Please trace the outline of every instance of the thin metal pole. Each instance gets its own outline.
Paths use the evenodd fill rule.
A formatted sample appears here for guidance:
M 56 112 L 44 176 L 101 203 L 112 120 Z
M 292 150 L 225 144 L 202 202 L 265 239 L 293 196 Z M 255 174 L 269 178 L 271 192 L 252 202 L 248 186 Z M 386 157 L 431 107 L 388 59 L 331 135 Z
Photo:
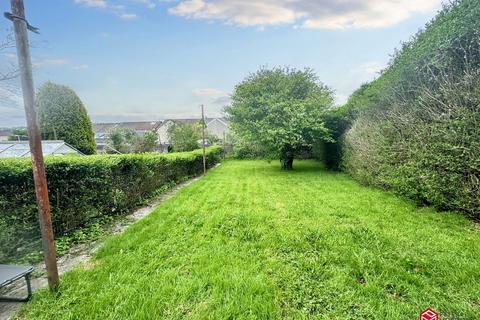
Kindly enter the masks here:
M 204 106 L 202 103 L 201 107 L 202 111 L 202 140 L 203 158 L 203 168 L 204 176 L 206 173 L 206 160 L 205 141 L 205 123 L 204 110 Z
M 41 141 L 40 133 L 37 122 L 37 117 L 34 105 L 34 89 L 31 60 L 29 49 L 27 29 L 23 0 L 11 0 L 11 6 L 12 14 L 20 17 L 13 20 L 17 51 L 21 78 L 23 97 L 27 123 L 29 141 L 32 163 L 32 168 L 37 202 L 39 213 L 39 220 L 42 237 L 43 249 L 48 281 L 50 290 L 54 290 L 58 287 L 59 281 L 53 231 L 47 185 Z
M 222 159 L 224 159 L 226 154 L 226 135 L 224 130 L 223 135 L 223 140 L 222 142 L 223 146 Z

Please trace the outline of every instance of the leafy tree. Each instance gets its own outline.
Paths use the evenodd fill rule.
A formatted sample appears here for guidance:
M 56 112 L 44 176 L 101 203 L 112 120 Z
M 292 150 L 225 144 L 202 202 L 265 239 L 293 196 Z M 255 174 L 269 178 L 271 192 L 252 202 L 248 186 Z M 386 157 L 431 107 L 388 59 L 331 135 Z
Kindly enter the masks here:
M 117 128 L 112 131 L 108 136 L 107 140 L 108 140 L 110 146 L 116 150 L 122 153 L 138 153 L 151 152 L 155 151 L 158 141 L 157 135 L 153 132 L 146 132 L 143 137 L 139 136 L 133 129 L 127 128 Z
M 231 151 L 234 158 L 239 159 L 254 159 L 269 158 L 270 156 L 268 153 L 259 143 L 251 141 L 246 141 L 240 137 L 239 137 L 233 133 L 230 133 L 227 140 L 230 147 L 231 145 Z
M 184 123 L 174 123 L 168 130 L 168 134 L 171 146 L 172 146 L 172 151 L 177 152 L 191 151 L 199 148 L 199 141 L 201 137 L 201 132 L 200 134 L 201 126 L 199 123 L 190 124 Z
M 12 131 L 11 135 L 8 138 L 9 141 L 27 141 L 28 139 L 28 133 L 26 128 L 13 128 Z
M 65 86 L 50 82 L 46 82 L 40 89 L 37 95 L 36 101 L 38 113 L 38 118 L 42 136 L 43 139 L 56 140 L 63 140 L 76 148 L 84 154 L 94 154 L 96 151 L 96 147 L 92 125 L 91 121 L 83 104 L 80 99 L 73 90 Z
M 151 152 L 155 151 L 158 144 L 158 136 L 153 132 L 146 132 L 142 138 L 141 137 L 137 148 L 138 153 L 139 152 Z
M 116 128 L 109 134 L 107 140 L 110 146 L 114 149 L 121 153 L 133 153 L 135 149 L 135 145 L 136 145 L 139 138 L 135 131 L 129 128 Z
M 205 141 L 206 145 L 210 146 L 215 145 L 221 144 L 222 140 L 223 139 L 219 138 L 216 134 L 213 134 L 207 131 L 205 131 Z
M 321 140 L 330 140 L 329 133 L 324 124 L 323 117 L 326 110 L 333 106 L 333 94 L 331 90 L 320 82 L 312 70 L 306 69 L 302 71 L 288 68 L 275 68 L 273 69 L 262 69 L 255 73 L 248 76 L 244 81 L 237 85 L 233 93 L 231 105 L 225 108 L 232 130 L 243 140 L 261 146 L 266 152 L 280 159 L 283 169 L 292 169 L 295 156 L 300 150 L 312 147 L 315 142 Z
M 107 139 L 107 143 L 114 149 L 119 152 L 121 152 L 120 150 L 122 149 L 124 141 L 124 137 L 121 130 L 119 129 L 114 129 L 113 131 L 109 133 Z

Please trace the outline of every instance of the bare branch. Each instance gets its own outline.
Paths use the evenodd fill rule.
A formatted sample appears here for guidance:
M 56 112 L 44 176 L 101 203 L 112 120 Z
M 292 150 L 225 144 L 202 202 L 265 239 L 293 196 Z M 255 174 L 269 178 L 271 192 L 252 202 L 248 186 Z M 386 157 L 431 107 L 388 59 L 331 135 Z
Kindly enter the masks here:
M 5 81 L 14 79 L 18 77 L 19 75 L 19 71 L 17 66 L 12 63 L 11 62 L 10 66 L 5 67 L 6 71 L 0 71 L 0 81 Z M 0 54 L 5 54 L 5 51 L 15 48 L 15 40 L 12 32 L 8 32 L 4 39 L 0 40 Z M 2 68 L 3 70 L 3 65 Z

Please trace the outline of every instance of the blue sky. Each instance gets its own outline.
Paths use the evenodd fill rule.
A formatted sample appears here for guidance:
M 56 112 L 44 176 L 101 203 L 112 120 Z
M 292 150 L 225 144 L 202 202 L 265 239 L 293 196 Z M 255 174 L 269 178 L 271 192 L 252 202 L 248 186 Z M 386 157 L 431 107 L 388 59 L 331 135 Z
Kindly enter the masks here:
M 81 98 L 94 122 L 152 120 L 176 117 L 198 116 L 203 102 L 210 117 L 219 115 L 236 83 L 262 66 L 289 66 L 297 68 L 311 67 L 315 70 L 321 80 L 335 90 L 338 102 L 342 103 L 360 84 L 373 79 L 389 60 L 389 56 L 402 41 L 406 40 L 435 15 L 440 6 L 440 0 L 316 0 L 189 0 L 185 1 L 165 0 L 24 0 L 29 23 L 41 29 L 41 35 L 30 34 L 35 83 L 37 87 L 47 80 L 71 86 Z M 0 126 L 21 126 L 25 123 L 18 79 L 0 83 Z M 0 54 L 0 71 L 5 71 L 16 62 L 13 50 L 3 50 Z M 2 19 L 0 23 L 2 40 L 10 28 L 9 20 Z M 1 1 L 0 11 L 9 11 L 9 1 Z

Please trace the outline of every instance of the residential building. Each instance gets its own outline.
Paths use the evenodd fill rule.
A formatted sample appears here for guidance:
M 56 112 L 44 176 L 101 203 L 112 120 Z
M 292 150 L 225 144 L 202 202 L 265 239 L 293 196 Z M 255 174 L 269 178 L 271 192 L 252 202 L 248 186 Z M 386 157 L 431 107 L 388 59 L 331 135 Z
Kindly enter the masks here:
M 224 118 L 205 118 L 206 128 L 206 132 L 217 137 L 223 141 L 229 130 L 227 120 Z M 201 119 L 197 118 L 198 119 L 170 119 L 164 120 L 161 126 L 157 131 L 159 139 L 159 143 L 163 145 L 169 145 L 168 129 L 175 123 L 179 123 L 190 124 L 199 123 Z
M 107 139 L 110 133 L 117 129 L 133 129 L 139 136 L 143 136 L 147 132 L 153 132 L 157 134 L 160 152 L 167 152 L 170 143 L 168 135 L 168 129 L 175 123 L 192 124 L 200 122 L 200 118 L 191 118 L 189 119 L 169 119 L 161 121 L 139 122 L 104 123 L 93 124 L 93 128 L 95 133 L 95 138 L 97 145 L 97 151 L 104 152 L 109 148 Z M 219 139 L 223 140 L 228 132 L 228 124 L 226 118 L 205 118 L 207 133 L 217 136 Z M 109 152 L 115 151 L 111 147 Z
M 0 128 L 0 141 L 8 141 L 9 136 L 12 134 L 12 129 L 10 128 Z

